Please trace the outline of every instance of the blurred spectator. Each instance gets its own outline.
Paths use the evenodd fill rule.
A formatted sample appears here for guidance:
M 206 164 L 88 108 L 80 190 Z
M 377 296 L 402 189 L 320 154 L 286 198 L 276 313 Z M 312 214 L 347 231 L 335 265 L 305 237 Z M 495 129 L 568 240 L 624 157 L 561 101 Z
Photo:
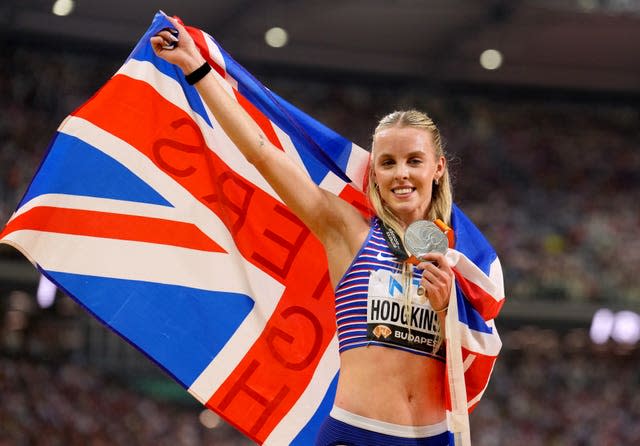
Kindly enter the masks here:
M 142 395 L 120 383 L 111 380 L 94 370 L 69 363 L 60 364 L 33 360 L 28 358 L 10 359 L 0 357 L 0 393 L 2 397 L 0 408 L 0 445 L 22 446 L 41 445 L 53 446 L 60 445 L 165 445 L 169 446 L 190 445 L 199 446 L 205 444 L 231 446 L 251 445 L 255 444 L 224 423 L 214 429 L 207 429 L 199 420 L 198 414 L 204 409 L 195 405 L 185 406 L 163 402 Z

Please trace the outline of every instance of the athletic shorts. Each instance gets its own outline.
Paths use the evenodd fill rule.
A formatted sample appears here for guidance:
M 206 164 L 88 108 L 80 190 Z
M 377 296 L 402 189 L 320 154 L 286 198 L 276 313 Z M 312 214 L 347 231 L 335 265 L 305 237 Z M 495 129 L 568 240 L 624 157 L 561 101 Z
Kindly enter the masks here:
M 437 424 L 425 426 L 406 426 L 383 422 L 354 414 L 334 406 L 329 416 L 324 422 L 321 427 L 316 440 L 315 446 L 446 446 L 452 444 L 451 434 L 447 431 L 446 421 Z

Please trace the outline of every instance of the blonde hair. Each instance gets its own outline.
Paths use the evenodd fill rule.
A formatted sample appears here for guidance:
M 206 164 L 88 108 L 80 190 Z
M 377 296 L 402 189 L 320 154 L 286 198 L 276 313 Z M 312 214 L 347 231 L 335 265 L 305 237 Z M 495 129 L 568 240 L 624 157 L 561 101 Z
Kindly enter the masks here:
M 442 156 L 446 157 L 440 133 L 432 119 L 423 112 L 415 110 L 407 110 L 405 111 L 395 111 L 387 115 L 380 120 L 373 134 L 373 139 L 382 130 L 394 127 L 410 127 L 424 130 L 429 132 L 433 139 L 436 160 Z M 447 164 L 445 166 L 444 172 L 437 185 L 433 184 L 433 191 L 429 208 L 425 217 L 430 220 L 440 219 L 449 225 L 450 223 L 453 198 L 450 177 Z M 367 196 L 377 216 L 388 226 L 395 230 L 400 235 L 404 234 L 403 226 L 398 217 L 383 202 L 378 189 L 375 185 L 373 159 L 373 146 L 371 160 L 368 169 L 368 174 Z

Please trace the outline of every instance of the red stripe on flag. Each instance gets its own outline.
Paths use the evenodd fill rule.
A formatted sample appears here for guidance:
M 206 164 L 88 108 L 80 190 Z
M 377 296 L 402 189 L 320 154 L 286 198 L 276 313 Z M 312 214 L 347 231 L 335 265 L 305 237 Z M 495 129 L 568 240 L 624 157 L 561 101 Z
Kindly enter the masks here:
M 154 243 L 212 252 L 226 252 L 223 248 L 207 236 L 194 225 L 189 223 L 140 216 L 44 206 L 40 206 L 32 209 L 18 216 L 10 222 L 2 233 L 2 237 L 18 230 L 31 230 L 124 240 Z
M 241 94 L 236 90 L 234 88 L 234 93 L 237 101 L 258 125 L 262 130 L 272 144 L 282 150 L 284 150 L 274 130 L 273 125 L 269 119 L 256 107 Z
M 505 299 L 498 300 L 475 283 L 467 279 L 455 268 L 453 268 L 454 273 L 457 281 L 466 298 L 471 304 L 480 314 L 484 320 L 494 319 L 499 313 L 505 301 Z
M 470 354 L 475 356 L 471 364 L 465 372 L 465 382 L 468 402 L 472 400 L 485 390 L 492 372 L 497 357 L 485 355 L 470 351 L 462 346 L 463 363 Z M 477 406 L 477 402 L 467 409 L 470 413 Z
M 263 441 L 298 399 L 307 386 L 320 359 L 335 332 L 335 318 L 332 311 L 332 291 L 328 276 L 326 260 L 321 244 L 293 214 L 277 200 L 230 169 L 205 143 L 203 135 L 193 120 L 182 110 L 160 96 L 148 84 L 118 74 L 102 90 L 100 94 L 75 113 L 127 142 L 144 154 L 158 167 L 214 212 L 229 229 L 243 257 L 287 287 L 274 312 L 260 336 L 237 367 L 206 404 L 256 441 Z
M 206 42 L 204 33 L 199 29 L 187 26 L 186 29 L 193 39 L 196 45 L 205 59 L 214 70 L 224 78 L 226 74 L 225 69 L 216 63 L 210 56 L 209 49 Z
M 470 355 L 474 356 L 473 360 L 464 373 L 467 403 L 476 398 L 479 394 L 485 390 L 492 372 L 497 356 L 493 356 L 485 355 L 475 352 L 469 350 L 461 346 L 463 363 L 467 360 Z M 450 411 L 452 410 L 451 397 L 451 392 L 449 388 L 449 378 L 448 370 L 445 368 L 445 384 L 446 388 L 445 395 L 445 408 Z M 469 414 L 477 406 L 477 402 L 468 408 Z
M 371 206 L 368 201 L 367 197 L 360 191 L 355 188 L 350 184 L 346 184 L 343 190 L 340 192 L 339 197 L 354 206 L 364 217 L 368 219 L 374 216 L 374 212 Z

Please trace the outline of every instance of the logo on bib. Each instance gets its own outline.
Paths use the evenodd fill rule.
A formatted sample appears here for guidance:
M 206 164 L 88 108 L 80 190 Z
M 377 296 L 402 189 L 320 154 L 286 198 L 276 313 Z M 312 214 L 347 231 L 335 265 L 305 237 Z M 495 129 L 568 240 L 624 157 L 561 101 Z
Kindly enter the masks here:
M 375 337 L 379 339 L 382 338 L 388 338 L 392 333 L 392 331 L 388 326 L 384 325 L 377 325 L 377 326 L 373 328 L 372 333 Z

